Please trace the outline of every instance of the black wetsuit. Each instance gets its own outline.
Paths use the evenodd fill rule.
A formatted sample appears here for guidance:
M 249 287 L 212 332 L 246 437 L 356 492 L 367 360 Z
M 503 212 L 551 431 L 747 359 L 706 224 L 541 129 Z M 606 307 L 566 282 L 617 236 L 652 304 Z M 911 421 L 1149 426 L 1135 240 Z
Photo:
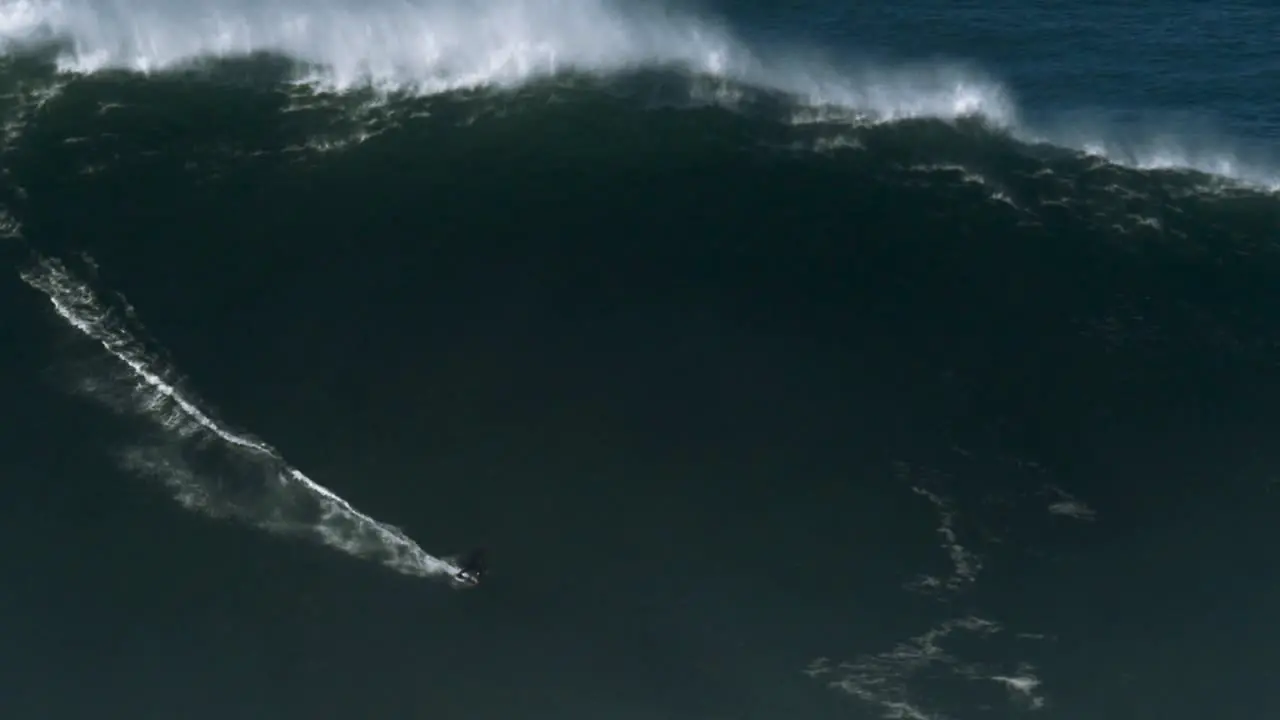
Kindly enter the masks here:
M 474 583 L 478 583 L 483 577 L 486 572 L 487 568 L 485 560 L 485 551 L 482 549 L 478 549 L 465 556 L 459 564 L 460 572 L 454 577 L 460 580 Z

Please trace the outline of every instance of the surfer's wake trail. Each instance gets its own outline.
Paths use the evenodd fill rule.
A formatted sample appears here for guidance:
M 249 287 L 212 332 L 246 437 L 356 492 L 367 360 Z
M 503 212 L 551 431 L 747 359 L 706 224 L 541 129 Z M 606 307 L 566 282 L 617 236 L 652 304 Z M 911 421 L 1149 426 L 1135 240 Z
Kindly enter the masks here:
M 398 529 L 372 519 L 289 464 L 274 448 L 245 434 L 234 432 L 202 410 L 192 394 L 180 388 L 179 376 L 139 339 L 145 335 L 131 307 L 119 296 L 109 298 L 72 274 L 61 261 L 39 256 L 21 278 L 48 297 L 59 316 L 84 335 L 100 344 L 112 358 L 116 374 L 85 377 L 80 389 L 118 411 L 144 418 L 159 428 L 151 443 L 133 446 L 120 455 L 127 469 L 159 479 L 185 507 L 214 517 L 238 519 L 259 528 L 286 535 L 309 538 L 360 558 L 376 561 L 399 572 L 415 576 L 447 578 L 460 570 L 451 562 L 430 555 Z

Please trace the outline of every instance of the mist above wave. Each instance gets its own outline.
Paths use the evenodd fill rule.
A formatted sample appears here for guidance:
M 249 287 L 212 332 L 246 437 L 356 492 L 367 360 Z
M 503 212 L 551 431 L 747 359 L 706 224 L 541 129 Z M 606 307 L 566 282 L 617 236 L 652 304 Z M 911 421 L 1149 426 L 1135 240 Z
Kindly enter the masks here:
M 289 57 L 308 68 L 302 79 L 336 90 L 371 86 L 384 90 L 428 94 L 481 86 L 509 87 L 563 72 L 606 74 L 646 67 L 668 67 L 794 95 L 806 105 L 852 108 L 873 118 L 982 116 L 1001 126 L 1012 123 L 1012 106 L 1000 84 L 963 68 L 935 65 L 912 68 L 837 68 L 819 58 L 783 51 L 764 56 L 736 38 L 723 22 L 666 9 L 657 3 L 626 3 L 597 0 L 0 0 L 0 42 L 9 47 L 56 40 L 66 45 L 58 61 L 63 71 L 85 73 L 111 68 L 154 73 L 205 59 L 268 53 Z
M 915 118 L 955 119 L 974 116 L 1023 140 L 1071 148 L 1127 166 L 1143 168 L 1188 168 L 1273 190 L 1280 187 L 1274 154 L 1244 147 L 1220 133 L 1159 122 L 1135 132 L 1100 117 L 1062 116 L 1031 125 L 1021 119 L 1014 101 L 1002 82 L 961 63 L 937 61 L 895 65 L 849 61 L 801 44 L 761 47 L 743 42 L 724 21 L 705 15 L 679 11 L 659 3 L 623 0 L 0 0 L 0 49 L 9 51 L 36 44 L 57 43 L 59 70 L 80 75 L 113 68 L 146 73 L 176 69 L 208 59 L 270 54 L 296 61 L 299 81 L 327 91 L 373 88 L 380 92 L 428 95 L 479 87 L 512 88 L 564 73 L 606 76 L 642 69 L 669 69 L 714 82 L 690 85 L 691 100 L 733 106 L 746 88 L 784 95 L 793 103 L 792 123 L 860 124 Z

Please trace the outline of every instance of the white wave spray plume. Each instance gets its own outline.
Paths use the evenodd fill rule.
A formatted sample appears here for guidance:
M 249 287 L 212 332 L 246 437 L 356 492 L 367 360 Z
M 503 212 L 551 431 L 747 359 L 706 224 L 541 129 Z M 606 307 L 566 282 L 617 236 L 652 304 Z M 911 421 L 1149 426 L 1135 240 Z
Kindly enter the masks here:
M 113 304 L 70 272 L 62 262 L 40 256 L 20 277 L 29 285 L 47 295 L 60 318 L 105 349 L 118 368 L 117 376 L 92 375 L 83 381 L 83 391 L 119 411 L 150 421 L 160 430 L 153 443 L 131 447 L 120 456 L 128 469 L 159 479 L 185 507 L 214 517 L 233 518 L 275 533 L 310 539 L 360 558 L 375 561 L 407 575 L 450 577 L 460 570 L 453 562 L 430 555 L 396 527 L 372 519 L 289 464 L 274 448 L 243 433 L 234 432 L 202 410 L 191 394 L 181 389 L 176 371 L 168 366 L 139 339 L 143 332 L 131 307 L 121 298 Z
M 304 79 L 327 89 L 342 90 L 370 85 L 383 90 L 431 94 L 462 88 L 510 87 L 565 72 L 607 74 L 639 68 L 668 67 L 794 95 L 805 104 L 850 108 L 877 120 L 925 116 L 947 118 L 979 114 L 1002 126 L 1011 123 L 1013 108 L 1000 84 L 972 71 L 946 65 L 899 69 L 838 69 L 798 51 L 761 55 L 736 38 L 724 23 L 670 9 L 663 3 L 620 0 L 0 0 L 0 48 L 57 40 L 67 44 L 59 62 L 65 71 L 86 73 L 111 68 L 148 72 L 170 69 L 207 58 L 241 57 L 263 52 L 287 57 L 311 68 Z
M 381 92 L 432 95 L 461 89 L 514 87 L 570 72 L 600 76 L 646 68 L 677 69 L 698 78 L 691 100 L 733 107 L 749 88 L 785 95 L 796 104 L 791 122 L 854 125 L 918 118 L 949 120 L 975 117 L 1026 142 L 1052 144 L 1099 156 L 1106 161 L 1137 168 L 1190 168 L 1270 190 L 1280 189 L 1276 155 L 1267 146 L 1237 145 L 1221 134 L 1161 122 L 1135 136 L 1104 118 L 1052 117 L 1028 126 L 1005 83 L 968 63 L 946 60 L 893 64 L 853 59 L 844 51 L 825 53 L 803 43 L 765 47 L 742 41 L 725 20 L 673 9 L 667 0 L 0 0 L 0 53 L 51 42 L 60 44 L 59 68 L 68 73 L 90 73 L 110 69 L 157 73 L 217 58 L 245 57 L 264 52 L 296 62 L 299 81 L 326 92 L 373 88 Z

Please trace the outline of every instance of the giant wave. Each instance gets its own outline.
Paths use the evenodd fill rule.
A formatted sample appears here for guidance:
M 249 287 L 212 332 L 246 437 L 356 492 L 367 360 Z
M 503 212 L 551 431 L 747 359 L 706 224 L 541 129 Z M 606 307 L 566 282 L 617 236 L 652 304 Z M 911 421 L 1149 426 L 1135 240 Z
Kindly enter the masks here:
M 237 295 L 205 259 L 237 256 L 315 281 L 307 266 L 342 259 L 342 293 L 309 292 L 304 314 L 321 318 L 352 298 L 393 309 L 408 294 L 387 288 L 385 265 L 410 266 L 416 286 L 502 277 L 466 296 L 519 297 L 506 284 L 536 279 L 540 299 L 568 315 L 637 299 L 713 314 L 751 315 L 767 335 L 826 337 L 835 327 L 901 349 L 902 362 L 937 366 L 938 376 L 967 379 L 921 390 L 982 396 L 1021 382 L 1035 412 L 1003 398 L 1009 417 L 1036 417 L 1054 402 L 1094 418 L 1043 361 L 1060 356 L 1092 364 L 1107 413 L 1167 397 L 1172 378 L 1162 356 L 1177 348 L 1180 387 L 1249 382 L 1249 369 L 1272 374 L 1278 338 L 1268 312 L 1277 257 L 1274 177 L 1265 158 L 1246 166 L 1209 139 L 1197 145 L 1173 135 L 1123 136 L 1085 122 L 1046 130 L 1025 124 L 1007 87 L 979 70 L 945 62 L 893 67 L 791 48 L 748 46 L 723 22 L 593 0 L 574 2 L 212 2 L 0 0 L 0 28 L 9 52 L 0 65 L 5 94 L 4 205 L 17 219 L 0 226 L 37 249 L 21 274 L 105 361 L 79 388 L 145 427 L 120 458 L 129 470 L 158 478 L 187 508 L 320 543 L 414 576 L 444 578 L 458 569 L 309 479 L 263 441 L 231 428 L 200 402 L 121 297 L 107 291 L 75 251 L 91 245 L 159 331 L 165 302 Z M 1043 703 L 1033 667 L 956 660 L 950 645 L 1003 632 L 993 620 L 949 617 L 883 652 L 868 652 L 847 663 L 816 661 L 808 671 L 887 713 L 932 718 L 918 687 L 946 677 L 989 680 L 1032 709 Z M 912 492 L 934 507 L 952 574 L 918 577 L 911 589 L 949 599 L 971 588 L 980 557 L 957 541 L 952 501 L 912 479 Z M 575 273 L 608 290 L 584 302 L 558 286 Z M 1195 284 L 1221 301 L 1196 303 L 1183 291 Z M 1072 499 L 1055 496 L 1056 515 L 1080 512 Z M 148 277 L 174 279 L 148 299 Z M 432 309 L 408 302 L 418 323 Z

